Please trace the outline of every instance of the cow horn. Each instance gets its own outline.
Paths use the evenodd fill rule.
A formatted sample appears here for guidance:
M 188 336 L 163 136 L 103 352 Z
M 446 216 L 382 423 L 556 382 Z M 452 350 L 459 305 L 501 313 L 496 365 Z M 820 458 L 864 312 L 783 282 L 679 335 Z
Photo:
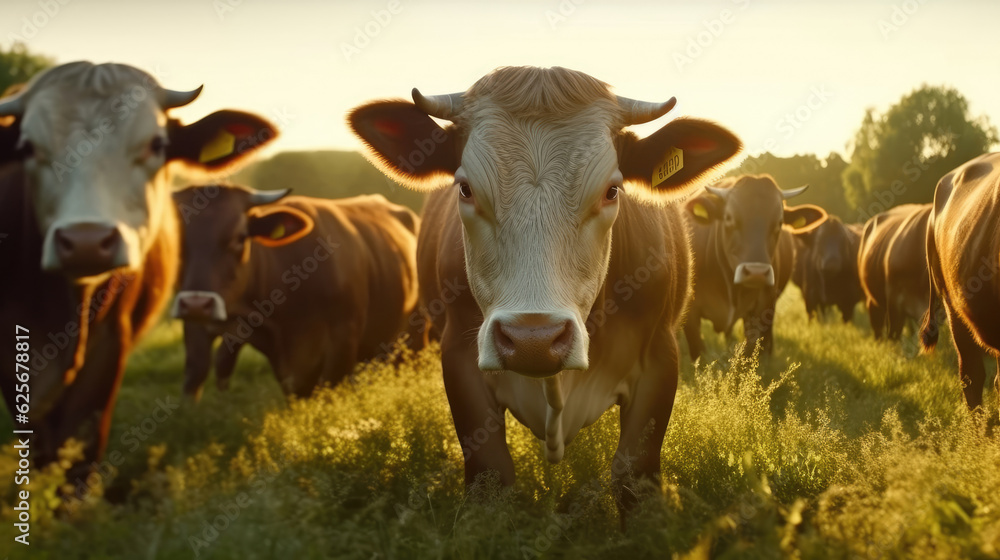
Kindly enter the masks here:
M 200 94 L 204 86 L 202 85 L 195 89 L 187 92 L 160 88 L 159 95 L 159 102 L 161 109 L 165 110 L 186 105 L 195 100 Z
M 782 191 L 782 197 L 786 200 L 792 198 L 801 194 L 809 188 L 809 184 L 807 184 L 800 187 L 793 189 Z
M 706 186 L 705 189 L 708 193 L 712 194 L 726 201 L 732 190 L 728 188 L 723 188 L 710 186 Z
M 18 116 L 22 115 L 24 110 L 23 97 L 26 88 L 14 94 L 1 98 L 0 99 L 0 116 Z
M 291 192 L 290 188 L 266 191 L 259 191 L 255 190 L 251 193 L 249 201 L 251 207 L 256 206 L 273 203 L 281 199 L 286 196 Z
M 666 101 L 661 103 L 657 103 L 641 101 L 625 97 L 618 96 L 617 100 L 620 107 L 623 111 L 624 122 L 625 126 L 641 124 L 652 121 L 664 115 L 674 108 L 677 101 L 675 96 Z
M 421 94 L 417 88 L 413 88 L 412 95 L 415 105 L 420 109 L 430 116 L 446 120 L 453 120 L 461 110 L 463 92 L 441 95 L 430 96 L 428 97 Z

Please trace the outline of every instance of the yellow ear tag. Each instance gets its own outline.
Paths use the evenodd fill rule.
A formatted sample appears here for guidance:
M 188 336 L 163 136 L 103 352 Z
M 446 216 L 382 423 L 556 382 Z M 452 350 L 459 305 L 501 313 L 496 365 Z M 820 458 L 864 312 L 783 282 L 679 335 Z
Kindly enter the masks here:
M 282 223 L 276 226 L 272 231 L 270 235 L 270 239 L 277 240 L 282 238 L 286 235 L 286 230 L 285 225 Z
M 792 229 L 797 229 L 801 228 L 806 225 L 806 219 L 807 218 L 799 216 L 801 217 L 796 218 L 791 225 Z
M 709 217 L 707 210 L 703 204 L 699 202 L 694 202 L 692 209 L 693 213 L 696 217 L 701 218 L 707 220 Z
M 683 152 L 680 148 L 674 147 L 669 148 L 663 160 L 653 171 L 651 181 L 652 187 L 655 187 L 682 169 L 684 164 L 683 159 Z
M 216 160 L 229 155 L 234 152 L 235 136 L 224 130 L 220 130 L 218 134 L 209 142 L 203 146 L 199 158 L 200 162 L 204 163 Z

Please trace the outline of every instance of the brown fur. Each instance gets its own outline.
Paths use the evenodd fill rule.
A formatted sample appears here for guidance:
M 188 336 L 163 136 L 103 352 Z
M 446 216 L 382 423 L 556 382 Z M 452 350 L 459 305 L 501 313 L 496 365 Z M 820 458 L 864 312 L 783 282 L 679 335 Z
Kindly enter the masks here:
M 1000 234 L 997 224 L 1000 217 L 1000 153 L 991 153 L 975 158 L 944 176 L 938 183 L 926 237 L 927 262 L 933 287 L 921 335 L 925 349 L 932 349 L 937 340 L 937 325 L 944 320 L 942 311 L 946 314 L 959 356 L 959 374 L 964 387 L 964 398 L 971 409 L 981 406 L 985 377 L 983 353 L 1000 356 Z M 995 382 L 1000 393 L 1000 375 Z
M 862 236 L 858 259 L 858 269 L 872 328 L 876 339 L 886 336 L 891 340 L 899 340 L 904 326 L 908 319 L 917 323 L 926 309 L 929 288 L 924 243 L 927 222 L 931 208 L 930 204 L 907 204 L 890 209 L 875 216 L 867 222 Z

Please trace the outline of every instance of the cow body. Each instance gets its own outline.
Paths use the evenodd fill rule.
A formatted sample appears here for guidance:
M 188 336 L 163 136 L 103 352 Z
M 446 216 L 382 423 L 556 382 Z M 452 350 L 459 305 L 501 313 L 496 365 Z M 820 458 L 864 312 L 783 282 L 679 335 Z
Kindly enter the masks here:
M 182 214 L 200 194 L 213 193 L 206 208 L 189 216 L 184 229 L 183 271 L 174 314 L 185 320 L 186 363 L 184 393 L 197 397 L 210 370 L 210 351 L 216 338 L 223 337 L 216 354 L 217 381 L 225 389 L 240 347 L 248 343 L 266 355 L 285 393 L 308 397 L 319 382 L 335 384 L 351 372 L 358 361 L 389 355 L 399 334 L 413 322 L 418 297 L 415 260 L 417 217 L 412 211 L 389 202 L 379 194 L 332 201 L 305 197 L 269 198 L 266 205 L 251 205 L 252 192 L 238 187 L 213 186 L 188 188 L 174 195 Z M 298 233 L 292 241 L 253 233 L 256 221 L 280 217 L 307 221 L 307 230 L 295 230 L 295 222 L 275 223 L 264 234 L 280 226 L 282 236 Z M 240 261 L 233 270 L 226 267 L 225 260 L 232 249 L 230 239 L 245 237 L 237 251 Z
M 929 283 L 926 262 L 925 235 L 931 204 L 908 204 L 895 207 L 874 217 L 867 222 L 862 236 L 858 259 L 859 276 L 864 290 L 871 325 L 876 339 L 886 336 L 891 340 L 899 340 L 903 329 L 908 320 L 918 324 L 928 306 Z
M 821 314 L 830 307 L 838 307 L 845 323 L 852 321 L 856 304 L 864 300 L 864 292 L 861 286 L 857 265 L 862 230 L 860 226 L 853 224 L 844 224 L 836 215 L 831 217 L 811 232 L 797 236 L 801 244 L 801 250 L 796 253 L 797 283 L 802 289 L 807 311 L 810 317 L 815 313 Z
M 973 409 L 981 405 L 985 374 L 983 362 L 983 351 L 997 357 L 1000 352 L 1000 230 L 996 227 L 1000 213 L 1000 153 L 991 153 L 975 158 L 944 176 L 937 185 L 926 237 L 927 261 L 933 285 L 929 306 L 922 331 L 922 344 L 928 349 L 933 347 L 937 340 L 940 309 L 946 312 L 959 358 L 959 372 L 968 406 Z M 995 383 L 1000 392 L 1000 375 Z
M 508 410 L 544 442 L 546 457 L 557 462 L 576 433 L 616 403 L 620 406 L 621 432 L 614 472 L 619 483 L 631 476 L 658 476 L 660 448 L 676 390 L 679 365 L 675 331 L 689 288 L 689 249 L 677 207 L 643 205 L 643 198 L 665 202 L 689 192 L 700 175 L 738 153 L 740 144 L 728 131 L 700 120 L 679 119 L 641 140 L 622 127 L 655 119 L 670 110 L 675 101 L 653 104 L 613 96 L 606 85 L 584 74 L 560 68 L 502 68 L 481 79 L 465 93 L 427 98 L 414 91 L 414 104 L 401 101 L 376 102 L 355 109 L 349 117 L 352 128 L 370 146 L 373 158 L 387 173 L 418 188 L 439 188 L 439 176 L 453 179 L 453 187 L 433 193 L 424 210 L 418 249 L 418 268 L 423 302 L 440 333 L 445 386 L 465 460 L 466 483 L 471 484 L 479 473 L 496 470 L 505 485 L 513 482 L 514 468 L 505 438 L 504 412 Z M 430 116 L 454 123 L 441 129 Z M 434 150 L 413 151 L 413 146 L 434 145 Z M 621 505 L 627 506 L 635 496 L 625 493 Z
M 704 349 L 700 329 L 701 319 L 709 319 L 717 332 L 730 332 L 736 321 L 742 319 L 747 340 L 744 351 L 748 356 L 754 352 L 759 339 L 763 353 L 771 353 L 773 345 L 772 334 L 775 304 L 791 277 L 795 266 L 795 241 L 793 233 L 809 231 L 827 218 L 825 212 L 814 206 L 786 207 L 784 197 L 796 195 L 804 189 L 783 193 L 769 176 L 754 177 L 747 176 L 724 180 L 707 193 L 688 202 L 688 221 L 695 257 L 695 283 L 694 296 L 685 323 L 685 332 L 692 360 L 698 359 Z
M 39 467 L 58 459 L 58 449 L 71 437 L 83 443 L 83 461 L 74 464 L 67 477 L 83 492 L 89 488 L 85 475 L 106 447 L 114 403 L 129 352 L 143 332 L 155 321 L 172 291 L 178 260 L 177 216 L 169 192 L 168 162 L 184 162 L 207 170 L 232 164 L 276 134 L 268 123 L 252 115 L 223 110 L 187 127 L 164 115 L 168 109 L 191 102 L 201 90 L 183 93 L 162 89 L 152 77 L 130 66 L 79 62 L 56 67 L 34 77 L 17 95 L 0 100 L 0 114 L 14 118 L 0 135 L 0 161 L 7 162 L 0 171 L 0 223 L 6 236 L 0 240 L 0 260 L 8 273 L 0 277 L 0 319 L 5 325 L 26 327 L 31 337 L 31 409 L 28 424 L 18 426 L 32 429 L 32 456 Z M 235 142 L 263 131 L 267 139 L 226 150 L 204 151 L 226 126 L 241 126 L 241 134 L 228 133 Z M 7 367 L 0 375 L 0 384 L 9 410 L 14 415 L 23 378 Z M 0 359 L 9 364 L 16 360 L 12 345 L 0 348 Z

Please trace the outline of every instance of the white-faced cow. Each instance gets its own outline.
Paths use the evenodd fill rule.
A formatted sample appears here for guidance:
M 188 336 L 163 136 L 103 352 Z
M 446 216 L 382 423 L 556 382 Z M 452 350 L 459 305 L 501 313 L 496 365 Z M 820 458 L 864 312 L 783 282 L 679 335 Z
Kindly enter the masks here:
M 795 258 L 794 234 L 806 232 L 820 225 L 828 216 L 823 209 L 812 205 L 788 206 L 784 201 L 805 191 L 806 186 L 783 192 L 769 175 L 731 178 L 705 188 L 705 192 L 687 202 L 688 218 L 695 258 L 695 280 L 694 297 L 683 326 L 692 360 L 697 359 L 704 350 L 701 334 L 701 318 L 709 319 L 717 332 L 729 332 L 738 319 L 742 319 L 746 340 L 744 354 L 751 355 L 760 339 L 762 352 L 769 354 L 772 350 L 772 333 L 776 301 L 791 277 Z
M 666 203 L 691 191 L 705 173 L 736 155 L 742 145 L 729 131 L 705 121 L 678 118 L 644 139 L 623 128 L 659 118 L 675 105 L 674 99 L 661 103 L 639 102 L 612 94 L 608 85 L 585 74 L 561 68 L 508 67 L 488 74 L 463 93 L 426 97 L 413 89 L 414 102 L 381 100 L 354 109 L 348 121 L 387 173 L 417 188 L 434 189 L 446 178 L 449 186 L 432 192 L 425 208 L 418 244 L 418 271 L 424 304 L 443 302 L 443 312 L 432 315 L 440 331 L 444 380 L 458 438 L 464 450 L 466 483 L 487 470 L 497 471 L 503 483 L 512 484 L 515 471 L 505 438 L 504 413 L 507 409 L 542 441 L 549 461 L 558 462 L 577 433 L 618 403 L 622 425 L 617 457 L 630 459 L 632 474 L 648 477 L 659 475 L 660 450 L 677 386 L 679 362 L 675 333 L 690 289 L 690 251 L 679 207 Z M 619 460 L 618 481 L 628 471 Z M 443 129 L 431 117 L 452 122 Z
M 177 217 L 171 198 L 166 163 L 177 160 L 203 169 L 217 169 L 233 164 L 276 135 L 272 126 L 254 114 L 222 110 L 186 127 L 165 112 L 195 100 L 201 88 L 186 93 L 162 88 L 151 75 L 127 65 L 78 62 L 57 66 L 34 77 L 19 94 L 0 100 L 0 115 L 14 118 L 1 136 L 0 161 L 7 161 L 0 171 L 0 259 L 5 273 L 0 276 L 0 323 L 14 335 L 15 324 L 30 332 L 30 376 L 14 371 L 15 345 L 0 344 L 0 386 L 13 416 L 21 382 L 30 378 L 30 423 L 17 425 L 32 429 L 32 457 L 39 466 L 55 460 L 60 446 L 71 437 L 83 442 L 85 461 L 75 466 L 70 476 L 80 476 L 104 452 L 115 399 L 130 348 L 158 316 L 171 293 L 178 261 Z
M 213 185 L 184 189 L 174 194 L 182 221 L 182 270 L 172 315 L 183 319 L 186 354 L 184 393 L 197 398 L 210 369 L 211 346 L 217 338 L 223 338 L 216 353 L 216 378 L 221 390 L 226 387 L 240 348 L 249 343 L 266 355 L 284 392 L 302 397 L 310 395 L 318 383 L 336 384 L 352 371 L 357 362 L 388 354 L 404 328 L 416 325 L 418 296 L 415 257 L 418 217 L 409 209 L 388 202 L 381 194 L 334 200 L 285 196 L 289 190 L 261 192 L 235 186 Z M 411 347 L 422 341 L 413 332 Z
M 1000 153 L 991 153 L 977 157 L 944 176 L 938 183 L 926 234 L 926 249 L 932 287 L 928 309 L 921 332 L 921 343 L 927 351 L 936 345 L 942 305 L 947 316 L 959 358 L 959 372 L 967 405 L 974 410 L 981 405 L 986 375 L 983 362 L 984 351 L 995 357 L 1000 355 L 1000 215 Z M 1000 393 L 1000 374 L 995 379 L 996 390 Z

